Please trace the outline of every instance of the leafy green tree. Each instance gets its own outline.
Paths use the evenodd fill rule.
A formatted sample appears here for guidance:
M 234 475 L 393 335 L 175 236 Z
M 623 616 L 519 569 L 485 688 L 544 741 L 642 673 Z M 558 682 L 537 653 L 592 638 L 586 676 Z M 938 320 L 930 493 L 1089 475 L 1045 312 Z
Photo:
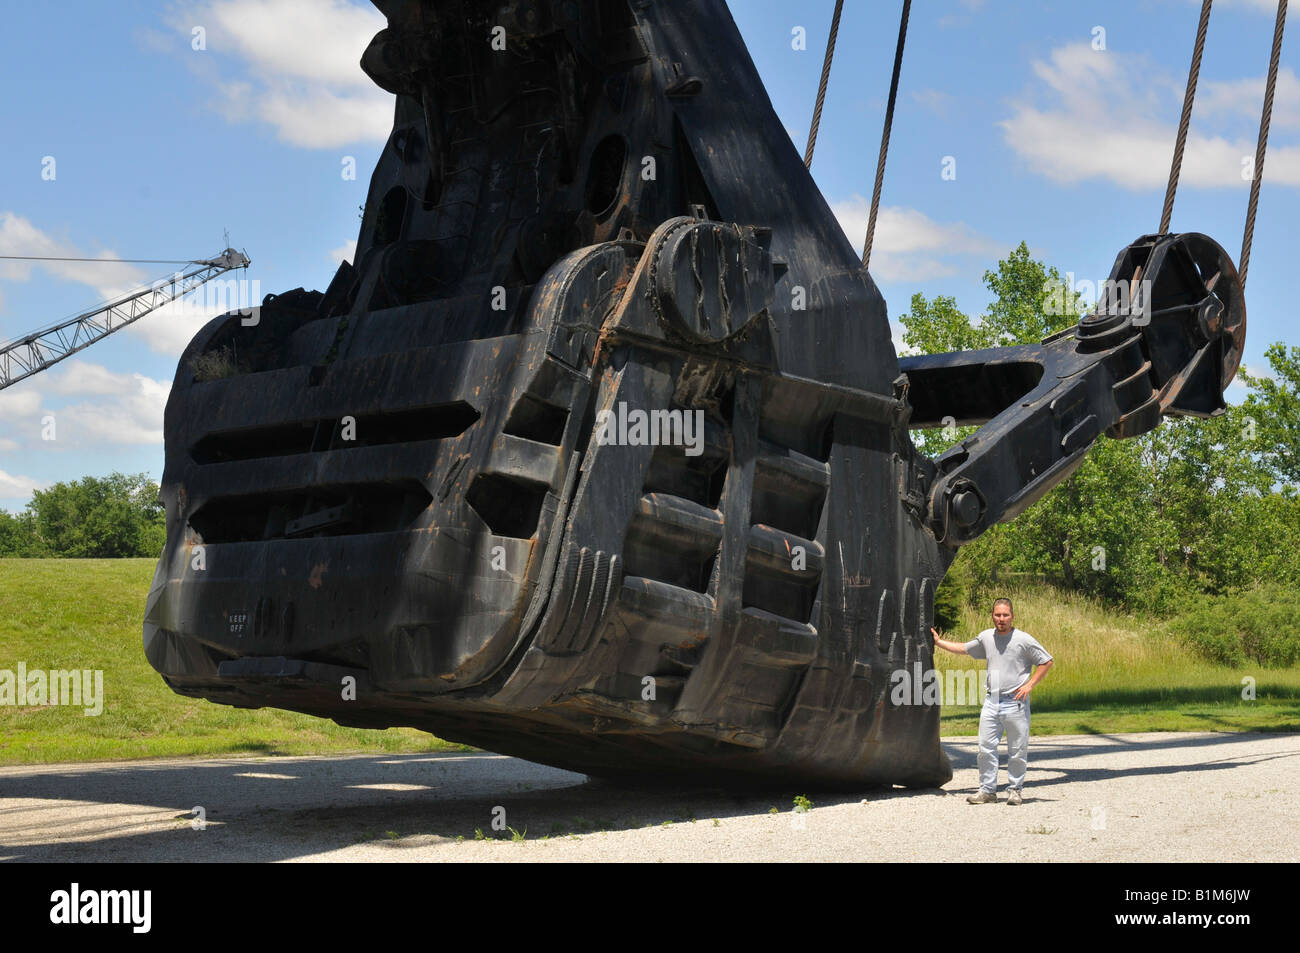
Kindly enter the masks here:
M 941 631 L 952 631 L 960 625 L 963 609 L 971 598 L 973 580 L 969 566 L 959 553 L 958 557 L 952 564 L 935 592 L 934 603 L 934 623 Z
M 50 552 L 36 532 L 34 515 L 30 510 L 15 514 L 0 509 L 0 557 L 30 557 L 49 556 Z
M 1251 419 L 1262 457 L 1271 468 L 1277 482 L 1300 486 L 1300 347 L 1287 348 L 1279 341 L 1267 348 L 1266 355 L 1273 376 L 1253 376 L 1240 367 L 1237 375 L 1252 391 L 1244 401 L 1245 413 Z
M 957 306 L 954 298 L 947 296 L 937 296 L 931 301 L 919 293 L 912 295 L 909 311 L 898 318 L 904 327 L 903 342 L 911 353 L 932 354 L 985 348 L 993 345 L 993 337 L 989 329 L 975 325 Z
M 1058 271 L 1030 258 L 1027 245 L 1023 242 L 983 277 L 986 288 L 995 296 L 979 324 L 974 322 L 958 308 L 954 297 L 938 296 L 931 300 L 918 293 L 912 296 L 909 310 L 898 318 L 904 329 L 903 342 L 909 353 L 932 354 L 1038 342 L 1054 332 L 1076 323 L 1083 312 L 1081 297 L 1068 289 Z M 976 428 L 951 425 L 943 428 L 913 431 L 912 440 L 921 452 L 933 458 L 971 434 Z
M 994 344 L 1001 346 L 1038 342 L 1057 331 L 1075 324 L 1083 312 L 1080 297 L 1070 291 L 1057 270 L 1031 258 L 1026 243 L 1022 241 L 1008 257 L 998 262 L 997 271 L 985 271 L 984 283 L 994 297 L 982 322 Z
M 52 554 L 59 556 L 86 557 L 156 556 L 161 549 L 164 515 L 157 501 L 158 487 L 144 474 L 126 475 L 116 472 L 104 478 L 86 477 L 70 483 L 58 483 L 48 489 L 35 491 L 29 507 L 37 536 Z
M 1145 522 L 1149 515 L 1148 501 L 1142 490 L 1139 456 L 1133 444 L 1102 438 L 1092 446 L 1075 472 L 1013 522 L 1022 569 L 1051 577 L 1068 588 L 1112 599 L 1123 594 L 1123 582 L 1132 579 L 1143 562 Z
M 931 354 L 980 349 L 991 346 L 993 338 L 987 329 L 973 324 L 967 315 L 959 310 L 953 297 L 938 296 L 931 300 L 918 293 L 912 296 L 909 311 L 898 318 L 904 329 L 903 341 L 908 353 Z M 973 433 L 976 427 L 958 427 L 954 424 L 938 429 L 914 430 L 911 434 L 914 445 L 925 455 L 935 457 L 951 446 Z
M 1300 634 L 1293 623 L 1300 608 L 1300 592 L 1270 582 L 1231 595 L 1207 599 L 1192 607 L 1169 627 L 1194 651 L 1212 662 L 1234 666 L 1248 664 L 1282 668 L 1293 667 L 1300 662 Z

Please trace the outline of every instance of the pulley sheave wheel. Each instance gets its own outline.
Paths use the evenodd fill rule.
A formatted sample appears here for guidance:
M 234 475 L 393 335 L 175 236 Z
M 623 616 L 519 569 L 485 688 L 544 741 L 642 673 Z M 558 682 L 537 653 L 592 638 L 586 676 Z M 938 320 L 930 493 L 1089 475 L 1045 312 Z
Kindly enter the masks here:
M 1204 417 L 1216 415 L 1226 407 L 1222 395 L 1236 374 L 1244 347 L 1246 320 L 1243 291 L 1236 267 L 1227 252 L 1214 240 L 1199 232 L 1143 237 L 1120 253 L 1095 311 L 1080 320 L 1077 336 L 1081 350 L 1094 351 L 1119 346 L 1138 334 L 1152 391 L 1111 430 L 1114 437 L 1134 436 L 1154 427 L 1162 414 Z

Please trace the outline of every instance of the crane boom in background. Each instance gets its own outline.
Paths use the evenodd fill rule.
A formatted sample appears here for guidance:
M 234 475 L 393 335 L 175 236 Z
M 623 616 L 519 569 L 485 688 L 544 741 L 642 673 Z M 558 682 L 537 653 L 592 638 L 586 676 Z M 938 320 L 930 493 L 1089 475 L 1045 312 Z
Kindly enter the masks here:
M 218 257 L 193 261 L 199 267 L 192 271 L 155 282 L 148 287 L 76 316 L 0 346 L 0 391 L 51 366 L 213 279 L 236 268 L 245 268 L 251 263 L 247 255 L 227 247 Z

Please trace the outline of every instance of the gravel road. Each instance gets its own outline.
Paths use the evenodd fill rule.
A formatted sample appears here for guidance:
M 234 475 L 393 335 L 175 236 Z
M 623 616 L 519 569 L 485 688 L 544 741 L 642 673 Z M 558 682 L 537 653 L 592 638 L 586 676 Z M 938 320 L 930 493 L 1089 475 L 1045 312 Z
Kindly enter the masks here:
M 976 789 L 975 738 L 944 739 L 955 775 L 943 791 L 870 791 L 853 797 L 800 791 L 742 796 L 709 789 L 642 792 L 508 757 L 486 754 L 184 759 L 0 768 L 0 861 L 984 861 L 1296 861 L 1300 856 L 1300 733 L 1151 733 L 1032 738 L 1024 804 L 967 805 L 964 797 Z M 815 803 L 806 814 L 792 811 L 792 797 L 805 792 Z M 494 809 L 524 840 L 493 829 Z M 191 811 L 202 806 L 205 824 L 197 830 Z M 497 840 L 476 841 L 475 828 Z

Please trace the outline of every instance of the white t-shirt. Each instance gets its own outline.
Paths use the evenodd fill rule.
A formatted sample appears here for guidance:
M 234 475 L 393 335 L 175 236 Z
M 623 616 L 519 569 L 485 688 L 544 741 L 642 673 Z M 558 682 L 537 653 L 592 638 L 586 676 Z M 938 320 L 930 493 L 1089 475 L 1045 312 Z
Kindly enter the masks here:
M 969 657 L 988 660 L 986 683 L 990 698 L 1011 695 L 1029 680 L 1033 667 L 1051 661 L 1053 657 L 1029 634 L 1013 627 L 1007 635 L 999 635 L 994 628 L 986 629 L 964 645 Z

